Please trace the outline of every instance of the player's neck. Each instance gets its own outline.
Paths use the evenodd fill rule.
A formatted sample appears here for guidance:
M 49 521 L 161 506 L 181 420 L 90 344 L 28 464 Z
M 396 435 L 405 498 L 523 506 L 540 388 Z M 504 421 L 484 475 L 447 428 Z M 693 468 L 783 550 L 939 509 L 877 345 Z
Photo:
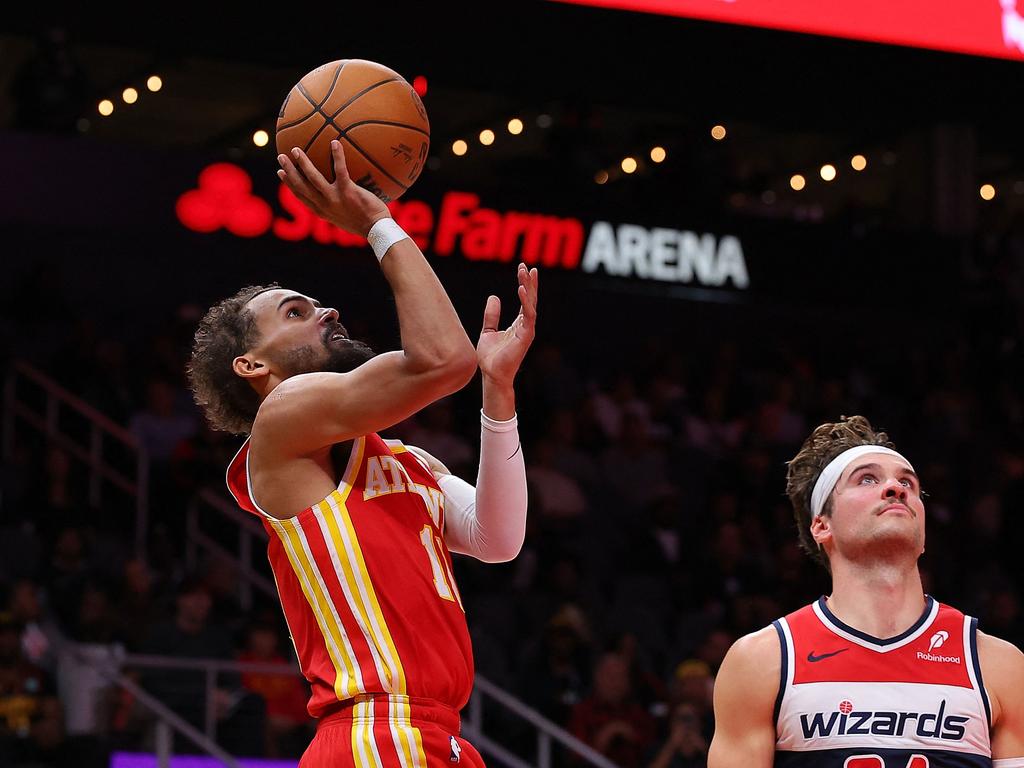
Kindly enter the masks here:
M 891 563 L 881 565 L 876 563 L 868 567 L 836 562 L 833 566 L 833 591 L 827 602 L 829 608 L 836 617 L 847 625 L 880 639 L 895 637 L 906 631 L 920 618 L 925 606 L 924 591 L 916 562 L 903 566 Z

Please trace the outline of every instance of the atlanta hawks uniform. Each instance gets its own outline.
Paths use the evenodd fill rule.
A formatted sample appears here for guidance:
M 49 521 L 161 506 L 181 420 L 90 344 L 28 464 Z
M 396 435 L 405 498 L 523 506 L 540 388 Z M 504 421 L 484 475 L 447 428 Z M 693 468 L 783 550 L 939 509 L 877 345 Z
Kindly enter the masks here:
M 782 647 L 781 684 L 775 708 L 776 740 L 775 766 L 782 768 L 918 768 L 991 766 L 990 710 L 977 657 L 977 621 L 927 596 L 924 614 L 911 628 L 897 637 L 881 640 L 849 627 L 832 614 L 823 598 L 773 623 Z
M 335 491 L 293 518 L 278 520 L 261 510 L 253 497 L 248 467 L 248 440 L 227 469 L 228 487 L 242 508 L 260 517 L 270 537 L 268 555 L 302 672 L 312 686 L 308 713 L 320 719 L 317 735 L 302 761 L 303 768 L 340 767 L 426 768 L 430 765 L 484 765 L 474 749 L 459 737 L 459 711 L 469 699 L 473 677 L 473 657 L 467 625 L 444 537 L 444 497 L 430 471 L 400 443 L 371 434 L 354 440 L 348 464 Z

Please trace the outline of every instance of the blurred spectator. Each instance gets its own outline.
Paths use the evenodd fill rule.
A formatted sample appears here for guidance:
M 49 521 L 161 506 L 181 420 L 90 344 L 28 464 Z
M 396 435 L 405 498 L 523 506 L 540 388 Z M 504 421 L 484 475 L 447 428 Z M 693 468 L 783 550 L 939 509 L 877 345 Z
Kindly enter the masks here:
M 177 406 L 177 398 L 178 390 L 167 381 L 162 379 L 151 379 L 146 386 L 146 406 L 144 410 L 136 412 L 131 418 L 129 428 L 145 449 L 151 460 L 163 463 L 171 459 L 179 443 L 192 437 L 197 429 L 197 419 L 193 413 L 182 413 Z
M 700 726 L 700 719 L 692 705 L 683 703 L 676 706 L 671 717 L 668 737 L 652 751 L 648 768 L 701 768 L 706 765 L 708 742 Z
M 569 730 L 578 738 L 623 768 L 639 768 L 655 732 L 654 720 L 635 699 L 631 686 L 628 662 L 618 654 L 610 653 L 602 657 L 595 668 L 593 693 L 574 707 Z
M 273 758 L 300 753 L 312 738 L 312 722 L 306 708 L 310 694 L 308 688 L 299 677 L 296 669 L 290 674 L 275 674 L 259 672 L 243 672 L 241 678 L 244 687 L 262 697 L 266 705 L 267 722 L 265 756 Z M 246 647 L 238 656 L 238 661 L 285 665 L 289 664 L 279 650 L 279 639 L 276 629 L 268 623 L 255 623 L 248 630 Z
M 581 612 L 573 606 L 565 606 L 548 621 L 540 642 L 528 649 L 523 660 L 520 678 L 522 682 L 521 692 L 526 702 L 558 725 L 567 726 L 572 709 L 580 701 L 589 681 L 589 655 L 587 645 L 588 632 Z
M 119 672 L 125 649 L 116 639 L 116 624 L 109 595 L 98 583 L 90 582 L 83 591 L 76 622 L 69 630 L 69 638 L 61 644 L 58 650 L 57 680 L 66 733 L 76 756 L 77 765 L 101 768 L 108 763 L 101 739 L 106 736 L 110 718 L 110 703 L 115 691 L 109 677 Z
M 52 672 L 55 664 L 55 647 L 60 638 L 60 632 L 52 616 L 45 612 L 42 605 L 41 587 L 31 579 L 23 578 L 15 582 L 12 587 L 9 602 L 9 609 L 14 621 L 22 627 L 21 645 L 24 657 L 28 662 Z
M 668 712 L 669 693 L 668 688 L 654 669 L 637 634 L 630 631 L 619 633 L 610 650 L 620 656 L 627 664 L 631 689 L 636 699 L 653 718 L 664 718 Z
M 557 468 L 557 457 L 555 445 L 547 439 L 540 439 L 533 444 L 527 458 L 528 462 L 527 477 L 532 492 L 531 499 L 537 502 L 536 512 L 551 521 L 568 520 L 585 515 L 587 503 L 582 490 L 574 479 Z
M 696 718 L 698 731 L 709 741 L 713 732 L 713 718 L 712 713 L 714 678 L 710 667 L 706 662 L 695 659 L 688 659 L 677 666 L 674 673 L 671 694 L 673 712 L 678 712 L 679 705 L 686 705 Z
M 152 626 L 163 611 L 164 607 L 158 593 L 153 572 L 143 560 L 135 558 L 126 562 L 124 567 L 120 593 L 116 605 L 116 617 L 119 622 L 118 633 L 129 650 L 137 652 L 148 638 Z
M 684 419 L 684 427 L 686 439 L 689 445 L 713 458 L 722 458 L 739 447 L 746 426 L 738 419 L 730 419 L 726 412 L 725 393 L 719 388 L 709 388 L 704 394 L 700 409 L 696 412 L 687 415 Z
M 45 671 L 27 661 L 21 651 L 21 624 L 7 611 L 0 614 L 0 765 L 43 764 L 56 759 L 63 740 L 63 733 L 59 707 L 51 679 Z
M 631 409 L 624 412 L 621 421 L 621 433 L 619 439 L 607 448 L 601 458 L 602 471 L 606 481 L 615 494 L 615 500 L 623 517 L 634 511 L 641 509 L 653 500 L 659 492 L 668 482 L 668 463 L 665 451 L 651 441 L 646 415 Z
M 79 604 L 85 585 L 92 576 L 84 533 L 79 527 L 66 527 L 57 534 L 49 564 L 46 583 L 50 604 L 61 627 L 65 630 L 76 623 Z
M 225 747 L 246 755 L 259 754 L 263 748 L 264 708 L 258 696 L 247 694 L 236 673 L 222 673 L 216 677 L 214 686 L 208 691 L 205 673 L 199 669 L 177 668 L 154 668 L 143 671 L 143 687 L 192 724 L 202 730 L 205 726 L 206 707 L 211 706 L 218 724 L 218 741 Z M 185 659 L 212 659 L 231 660 L 234 655 L 230 637 L 224 629 L 209 622 L 212 600 L 207 587 L 202 578 L 190 577 L 179 587 L 173 620 L 155 624 L 142 650 L 146 654 Z M 183 743 L 182 748 L 195 748 Z

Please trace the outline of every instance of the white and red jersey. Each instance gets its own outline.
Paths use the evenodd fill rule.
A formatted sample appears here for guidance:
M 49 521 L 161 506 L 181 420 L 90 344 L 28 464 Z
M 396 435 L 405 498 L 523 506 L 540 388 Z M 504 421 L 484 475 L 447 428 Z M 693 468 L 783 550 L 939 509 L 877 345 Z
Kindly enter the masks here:
M 779 635 L 782 657 L 780 688 L 775 707 L 776 767 L 855 768 L 892 768 L 979 767 L 992 765 L 990 738 L 991 714 L 977 656 L 977 620 L 927 597 L 923 616 L 909 629 L 897 637 L 881 640 L 848 626 L 832 614 L 823 598 L 772 623 Z

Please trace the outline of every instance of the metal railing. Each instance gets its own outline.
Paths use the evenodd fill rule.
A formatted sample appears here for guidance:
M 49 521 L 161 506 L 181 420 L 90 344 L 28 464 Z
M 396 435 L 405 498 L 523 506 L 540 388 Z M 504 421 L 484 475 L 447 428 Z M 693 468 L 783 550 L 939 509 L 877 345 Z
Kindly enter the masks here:
M 190 500 L 187 510 L 185 554 L 186 566 L 190 571 L 198 568 L 200 551 L 227 561 L 236 568 L 239 579 L 239 599 L 242 609 L 251 609 L 254 587 L 276 601 L 278 594 L 273 583 L 253 567 L 253 552 L 261 551 L 265 545 L 266 535 L 264 530 L 251 515 L 242 511 L 233 503 L 209 489 L 203 489 Z M 202 529 L 203 509 L 212 509 L 237 526 L 237 553 L 233 551 Z
M 130 693 L 136 701 L 156 718 L 154 738 L 155 751 L 159 768 L 169 768 L 173 747 L 172 732 L 176 732 L 188 739 L 205 752 L 223 763 L 228 768 L 242 768 L 236 759 L 216 744 L 212 737 L 200 731 L 110 664 L 99 663 L 77 649 L 72 642 L 62 645 L 62 650 L 69 652 L 83 665 L 90 667 L 111 683 Z
M 476 675 L 474 691 L 468 706 L 469 712 L 463 726 L 464 733 L 479 750 L 509 768 L 552 768 L 552 744 L 558 743 L 590 765 L 600 768 L 618 768 L 614 763 L 518 699 L 485 678 Z M 196 670 L 205 673 L 204 734 L 211 741 L 216 738 L 216 715 L 214 704 L 217 675 L 224 672 L 244 672 L 301 677 L 299 670 L 294 665 L 234 661 L 203 658 L 186 659 L 182 658 L 133 654 L 124 657 L 124 666 L 142 669 Z M 483 724 L 484 697 L 492 700 L 537 729 L 537 758 L 533 765 L 485 734 Z
M 90 506 L 98 508 L 102 501 L 104 483 L 109 484 L 134 500 L 136 518 L 134 542 L 137 556 L 144 556 L 148 528 L 149 498 L 149 461 L 144 449 L 131 433 L 27 363 L 16 360 L 11 366 L 4 386 L 4 409 L 3 454 L 6 462 L 13 457 L 19 421 L 28 425 L 87 467 L 89 479 L 88 492 Z M 112 439 L 128 450 L 134 469 L 134 477 L 129 476 L 104 459 L 105 446 Z M 88 438 L 84 440 L 76 438 L 61 428 L 63 411 L 71 411 L 86 421 Z M 42 395 L 42 410 L 35 409 L 22 395 L 28 394 L 31 388 L 37 396 Z
M 475 679 L 474 691 L 470 701 L 467 723 L 470 729 L 478 735 L 483 735 L 483 701 L 485 697 L 491 699 L 506 709 L 537 728 L 537 768 L 550 768 L 552 761 L 552 743 L 557 742 L 590 764 L 599 768 L 618 768 L 615 764 L 561 727 L 552 722 L 520 700 L 485 678 L 477 675 Z

